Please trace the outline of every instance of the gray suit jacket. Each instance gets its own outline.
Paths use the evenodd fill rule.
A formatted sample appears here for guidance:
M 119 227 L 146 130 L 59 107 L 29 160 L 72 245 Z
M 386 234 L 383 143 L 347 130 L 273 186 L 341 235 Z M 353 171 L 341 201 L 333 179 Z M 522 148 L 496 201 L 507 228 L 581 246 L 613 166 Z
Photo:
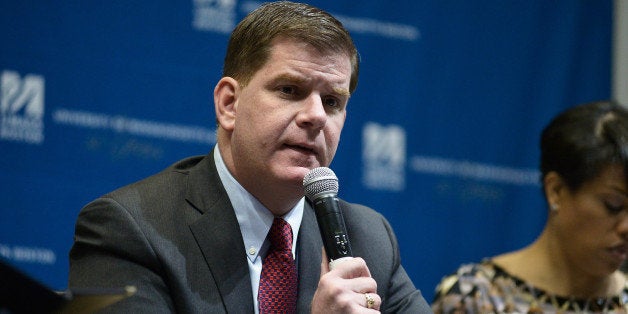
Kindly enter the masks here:
M 253 313 L 253 296 L 243 240 L 232 206 L 217 173 L 212 153 L 206 156 L 200 156 L 184 159 L 155 175 L 105 195 L 88 204 L 81 210 L 76 225 L 74 244 L 70 252 L 69 288 L 137 286 L 138 291 L 135 295 L 108 308 L 110 313 Z M 354 255 L 365 259 L 372 275 L 378 285 L 378 293 L 383 299 L 382 312 L 401 313 L 432 313 L 421 294 L 414 286 L 401 265 L 396 239 L 390 226 L 383 216 L 369 208 L 340 201 Z M 308 313 L 320 274 L 321 249 L 323 245 L 313 208 L 307 203 L 298 237 L 297 256 L 299 280 L 297 305 L 299 313 Z

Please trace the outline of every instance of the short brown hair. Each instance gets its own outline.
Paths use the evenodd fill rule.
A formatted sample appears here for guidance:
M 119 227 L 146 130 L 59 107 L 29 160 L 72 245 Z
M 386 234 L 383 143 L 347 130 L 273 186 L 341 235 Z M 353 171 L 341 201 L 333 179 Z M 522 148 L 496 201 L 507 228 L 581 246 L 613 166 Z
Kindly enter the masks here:
M 359 66 L 358 54 L 354 44 L 348 32 L 339 21 L 327 12 L 307 4 L 284 1 L 278 1 L 264 4 L 249 14 L 239 23 L 231 34 L 224 62 L 223 76 L 234 77 L 243 87 L 249 82 L 251 78 L 268 60 L 274 39 L 279 37 L 293 39 L 310 44 L 321 52 L 345 53 L 350 57 L 351 65 L 351 75 L 349 91 L 353 92 L 357 85 Z

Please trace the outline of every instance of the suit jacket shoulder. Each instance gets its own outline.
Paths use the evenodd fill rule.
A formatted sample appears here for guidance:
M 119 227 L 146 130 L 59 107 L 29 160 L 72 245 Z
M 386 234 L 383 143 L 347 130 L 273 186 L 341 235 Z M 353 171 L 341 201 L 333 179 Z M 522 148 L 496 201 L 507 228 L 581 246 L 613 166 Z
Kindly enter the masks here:
M 238 223 L 227 195 L 219 179 L 213 159 L 213 153 L 207 156 L 188 158 L 176 163 L 159 173 L 114 191 L 95 200 L 82 209 L 76 222 L 75 241 L 70 252 L 69 287 L 115 287 L 134 285 L 139 289 L 136 295 L 120 302 L 106 310 L 112 313 L 126 312 L 141 313 L 206 313 L 253 312 L 253 306 L 249 272 L 243 243 Z

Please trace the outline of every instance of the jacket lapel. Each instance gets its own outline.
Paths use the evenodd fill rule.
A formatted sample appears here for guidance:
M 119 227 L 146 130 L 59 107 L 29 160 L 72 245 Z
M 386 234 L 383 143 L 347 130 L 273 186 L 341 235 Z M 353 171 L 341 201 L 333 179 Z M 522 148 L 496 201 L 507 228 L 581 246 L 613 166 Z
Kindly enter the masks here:
M 298 272 L 299 276 L 297 308 L 297 313 L 309 313 L 313 296 L 317 288 L 320 275 L 321 256 L 321 252 L 323 245 L 314 211 L 309 202 L 305 202 L 304 213 L 299 232 L 297 249 Z
M 191 170 L 189 175 L 187 201 L 203 214 L 201 218 L 190 224 L 190 229 L 209 267 L 224 304 L 226 312 L 233 313 L 253 313 L 253 297 L 249 272 L 245 250 L 238 222 L 229 199 L 219 178 L 215 165 L 212 151 L 198 166 Z

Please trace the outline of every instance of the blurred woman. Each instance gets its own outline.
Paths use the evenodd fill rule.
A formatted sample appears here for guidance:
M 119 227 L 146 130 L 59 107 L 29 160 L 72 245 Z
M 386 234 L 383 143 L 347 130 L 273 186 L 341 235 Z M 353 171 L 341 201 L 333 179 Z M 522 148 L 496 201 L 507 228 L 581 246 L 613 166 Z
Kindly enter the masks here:
M 542 175 L 542 184 L 548 208 L 548 219 L 542 232 L 532 244 L 520 250 L 485 259 L 479 263 L 463 265 L 453 274 L 443 279 L 436 289 L 436 294 L 432 307 L 435 313 L 580 313 L 585 312 L 628 313 L 628 287 L 625 275 L 620 269 L 628 254 L 628 110 L 615 103 L 602 101 L 573 107 L 555 117 L 542 133 L 540 170 Z

